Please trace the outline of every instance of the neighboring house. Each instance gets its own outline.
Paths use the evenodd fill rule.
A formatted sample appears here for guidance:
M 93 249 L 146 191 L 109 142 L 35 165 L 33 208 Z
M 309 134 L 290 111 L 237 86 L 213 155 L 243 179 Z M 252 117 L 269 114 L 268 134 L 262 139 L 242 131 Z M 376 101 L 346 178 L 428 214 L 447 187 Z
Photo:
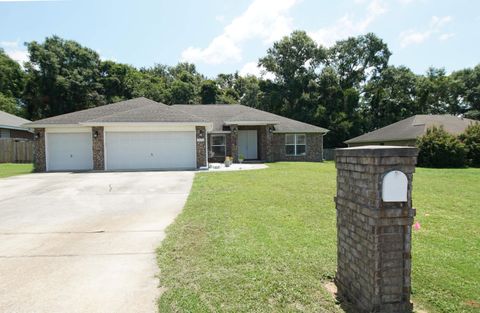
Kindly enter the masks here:
M 22 125 L 31 121 L 16 116 L 2 111 L 0 111 L 0 138 L 4 138 L 27 139 L 33 139 L 33 133 L 29 129 L 22 126 Z
M 236 162 L 242 155 L 245 159 L 269 162 L 276 161 L 322 161 L 323 143 L 323 136 L 327 133 L 326 129 L 307 124 L 241 105 L 176 105 L 170 106 L 144 98 L 137 98 L 112 104 L 57 116 L 29 123 L 24 126 L 35 128 L 35 167 L 37 171 L 88 170 L 190 169 L 207 167 L 209 161 L 222 162 L 226 156 L 232 156 Z
M 451 115 L 416 115 L 408 118 L 354 138 L 346 141 L 345 142 L 349 147 L 367 145 L 386 145 L 409 146 L 414 146 L 417 138 L 425 134 L 428 128 L 435 126 L 444 128 L 444 130 L 454 135 L 462 133 L 470 124 L 478 122 L 477 121 Z

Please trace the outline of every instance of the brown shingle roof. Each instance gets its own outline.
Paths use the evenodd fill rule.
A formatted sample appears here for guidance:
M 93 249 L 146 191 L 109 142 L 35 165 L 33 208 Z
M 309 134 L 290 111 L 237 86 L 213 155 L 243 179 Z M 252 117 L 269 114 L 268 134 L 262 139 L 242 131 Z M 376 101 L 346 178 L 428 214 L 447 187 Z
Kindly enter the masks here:
M 21 129 L 25 129 L 22 125 L 29 122 L 31 121 L 25 119 L 8 113 L 3 111 L 0 111 L 0 128 L 6 128 Z
M 270 122 L 275 125 L 275 132 L 299 132 L 322 133 L 328 133 L 327 129 L 298 121 L 260 110 L 246 106 L 238 104 L 190 105 L 183 104 L 179 105 L 173 105 L 183 111 L 203 118 L 213 123 L 213 131 L 222 131 L 224 123 L 244 121 L 245 122 Z
M 455 135 L 462 133 L 471 123 L 478 122 L 470 119 L 457 117 L 452 115 L 416 115 L 397 122 L 376 130 L 348 140 L 344 142 L 348 144 L 357 143 L 367 143 L 395 141 L 410 140 L 414 140 L 425 133 L 427 129 L 433 126 L 441 126 L 448 132 Z
M 190 122 L 194 121 L 203 122 L 200 118 L 183 114 L 180 117 L 170 106 L 142 97 L 133 99 L 79 111 L 52 117 L 36 121 L 25 125 L 29 127 L 37 125 L 76 124 L 94 122 L 92 123 L 101 122 Z
M 105 123 L 137 123 L 160 122 L 168 123 L 173 122 L 186 122 L 213 123 L 213 130 L 218 131 L 223 130 L 223 126 L 231 122 L 271 123 L 275 125 L 275 131 L 280 132 L 300 132 L 323 133 L 329 132 L 326 129 L 294 120 L 270 113 L 249 107 L 237 104 L 211 105 L 175 105 L 169 106 L 144 98 L 136 98 L 107 105 L 52 117 L 25 124 L 28 127 L 35 127 L 39 125 L 88 124 L 95 125 Z

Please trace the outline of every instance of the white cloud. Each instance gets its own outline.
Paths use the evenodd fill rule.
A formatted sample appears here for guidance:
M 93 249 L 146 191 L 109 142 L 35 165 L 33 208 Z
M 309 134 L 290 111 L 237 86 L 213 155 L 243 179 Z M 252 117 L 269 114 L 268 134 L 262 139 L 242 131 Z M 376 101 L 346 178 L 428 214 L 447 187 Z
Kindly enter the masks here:
M 18 45 L 18 41 L 0 41 L 0 46 L 3 47 L 7 48 L 10 47 L 17 47 Z
M 413 44 L 419 44 L 424 42 L 433 36 L 439 33 L 444 26 L 452 21 L 452 16 L 447 16 L 441 17 L 433 16 L 431 19 L 427 29 L 423 31 L 411 30 L 404 31 L 400 35 L 400 44 L 402 48 L 406 47 Z M 446 34 L 442 34 L 439 38 L 441 40 L 445 40 L 450 38 L 443 36 Z
M 257 62 L 248 62 L 244 64 L 244 66 L 240 69 L 239 73 L 242 77 L 243 76 L 253 75 L 260 78 L 261 77 L 273 80 L 275 76 L 274 75 L 274 74 L 267 71 L 263 67 L 259 66 Z
M 445 41 L 453 37 L 454 36 L 456 35 L 453 33 L 444 33 L 440 35 L 439 38 L 440 41 Z
M 11 58 L 16 61 L 22 65 L 29 60 L 29 56 L 28 52 L 25 48 L 20 46 L 18 41 L 0 41 L 0 47 L 4 49 L 6 54 Z
M 332 25 L 309 33 L 310 36 L 319 43 L 326 46 L 331 46 L 337 41 L 351 36 L 355 36 L 366 32 L 369 26 L 380 16 L 387 12 L 386 4 L 381 0 L 372 0 L 368 2 L 365 0 L 356 0 L 355 2 L 360 5 L 366 5 L 366 15 L 361 19 L 356 19 L 353 14 L 347 14 L 340 18 Z
M 243 14 L 237 17 L 229 24 L 224 28 L 222 34 L 214 38 L 206 48 L 189 47 L 183 51 L 181 57 L 182 61 L 195 62 L 202 62 L 210 64 L 219 64 L 231 61 L 240 61 L 242 58 L 242 44 L 248 40 L 259 39 L 266 43 L 270 43 L 283 37 L 292 31 L 292 20 L 287 13 L 299 0 L 254 0 Z

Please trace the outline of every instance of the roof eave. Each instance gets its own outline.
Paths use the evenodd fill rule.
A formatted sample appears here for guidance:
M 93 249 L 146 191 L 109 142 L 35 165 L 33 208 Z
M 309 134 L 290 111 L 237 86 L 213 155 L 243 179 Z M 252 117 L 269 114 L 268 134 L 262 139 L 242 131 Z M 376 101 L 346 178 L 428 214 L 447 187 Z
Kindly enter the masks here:
M 362 140 L 355 140 L 355 138 L 345 141 L 344 142 L 344 143 L 348 144 L 355 143 L 353 144 L 362 143 L 368 143 L 383 142 L 398 141 L 402 141 L 415 140 L 418 138 L 416 137 L 412 138 L 396 138 L 380 139 Z
M 213 128 L 213 123 L 209 122 L 85 122 L 83 123 L 79 123 L 80 126 L 98 127 L 99 126 L 131 126 L 129 127 L 136 126 L 152 126 L 179 125 L 183 126 L 187 125 L 200 126 L 205 126 L 207 131 L 211 131 Z
M 228 126 L 231 125 L 247 126 L 264 125 L 274 125 L 280 123 L 277 121 L 225 121 L 224 124 Z
M 23 123 L 21 126 L 15 126 L 0 124 L 0 128 L 16 130 L 28 131 L 31 132 L 27 127 L 23 127 Z
M 324 135 L 330 131 L 328 130 L 324 131 L 318 130 L 296 130 L 280 131 L 276 130 L 272 132 L 281 134 L 286 133 L 309 133 L 322 134 Z
M 68 123 L 60 124 L 62 123 L 56 124 L 42 123 L 38 123 L 32 122 L 34 123 L 27 123 L 22 125 L 23 127 L 32 128 L 42 128 L 61 127 L 63 128 L 68 127 L 78 127 L 81 125 L 77 124 Z

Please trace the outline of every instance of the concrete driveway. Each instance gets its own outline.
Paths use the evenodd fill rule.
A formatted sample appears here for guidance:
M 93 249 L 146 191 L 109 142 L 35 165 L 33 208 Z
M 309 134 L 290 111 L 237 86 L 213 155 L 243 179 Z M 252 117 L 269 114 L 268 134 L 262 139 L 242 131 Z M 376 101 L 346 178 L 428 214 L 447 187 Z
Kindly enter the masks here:
M 0 180 L 0 312 L 19 313 L 53 313 L 106 312 L 151 313 L 156 311 L 156 299 L 159 295 L 155 249 L 164 237 L 164 231 L 182 209 L 191 187 L 194 172 L 130 172 L 126 173 L 52 173 L 24 175 Z

